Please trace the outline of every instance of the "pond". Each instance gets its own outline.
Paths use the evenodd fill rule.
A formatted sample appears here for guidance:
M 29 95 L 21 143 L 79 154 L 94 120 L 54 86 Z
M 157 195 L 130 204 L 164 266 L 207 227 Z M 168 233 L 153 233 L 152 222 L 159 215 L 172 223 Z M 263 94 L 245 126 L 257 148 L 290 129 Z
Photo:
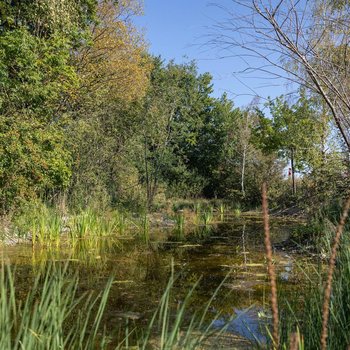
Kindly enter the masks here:
M 102 238 L 93 244 L 83 240 L 72 248 L 62 247 L 40 248 L 25 244 L 2 248 L 3 259 L 8 263 L 16 266 L 16 287 L 24 295 L 33 276 L 40 270 L 45 269 L 49 261 L 64 262 L 69 261 L 69 267 L 79 275 L 79 293 L 103 290 L 110 276 L 114 275 L 114 280 L 110 293 L 104 321 L 108 330 L 123 327 L 130 322 L 140 327 L 147 327 L 157 307 L 168 284 L 169 278 L 173 275 L 170 302 L 173 312 L 179 309 L 194 285 L 184 316 L 184 324 L 191 322 L 192 315 L 205 306 L 214 294 L 203 323 L 218 329 L 225 326 L 225 335 L 231 335 L 225 340 L 227 347 L 246 348 L 257 342 L 263 344 L 267 342 L 266 327 L 270 322 L 269 303 L 269 288 L 265 258 L 263 225 L 261 217 L 245 215 L 238 216 L 226 215 L 222 220 L 210 225 L 198 226 L 180 237 L 173 232 L 173 228 L 156 228 L 152 230 L 149 242 L 145 244 L 129 237 L 121 238 L 108 237 Z M 307 259 L 298 254 L 275 249 L 274 256 L 279 286 L 286 295 L 298 292 L 302 277 L 295 263 Z M 275 245 L 286 241 L 298 222 L 294 221 L 276 219 L 271 222 L 272 239 Z

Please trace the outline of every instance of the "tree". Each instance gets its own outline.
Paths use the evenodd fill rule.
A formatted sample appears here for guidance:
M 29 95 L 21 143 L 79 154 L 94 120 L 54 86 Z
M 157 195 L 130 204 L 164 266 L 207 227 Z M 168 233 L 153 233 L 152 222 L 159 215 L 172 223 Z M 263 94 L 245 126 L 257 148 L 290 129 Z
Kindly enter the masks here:
M 45 38 L 55 35 L 59 33 L 69 38 L 75 47 L 82 45 L 82 39 L 87 39 L 85 31 L 90 24 L 96 21 L 96 16 L 97 0 L 23 0 L 19 1 L 15 0 L 5 0 L 0 3 L 0 27 L 2 31 L 10 31 L 20 28 L 24 28 L 32 35 L 36 37 Z
M 207 99 L 203 105 L 202 110 L 200 115 L 201 123 L 197 123 L 196 142 L 188 144 L 185 151 L 188 167 L 194 172 L 198 174 L 204 179 L 206 179 L 206 183 L 203 189 L 203 194 L 208 197 L 222 196 L 222 186 L 224 169 L 223 164 L 227 156 L 227 150 L 228 139 L 231 132 L 236 126 L 237 116 L 240 112 L 238 108 L 234 108 L 232 101 L 228 100 L 227 95 L 225 94 L 218 99 L 212 98 Z
M 312 154 L 311 150 L 319 146 L 321 139 L 321 133 L 323 130 L 323 124 L 319 115 L 313 108 L 311 100 L 306 98 L 305 94 L 301 91 L 301 95 L 297 102 L 291 105 L 282 97 L 278 98 L 274 101 L 269 101 L 268 105 L 270 109 L 271 118 L 266 118 L 262 112 L 259 113 L 259 122 L 254 129 L 254 140 L 257 147 L 261 148 L 265 153 L 278 152 L 280 156 L 290 159 L 292 183 L 292 193 L 296 195 L 296 186 L 295 171 L 300 172 L 310 167 L 311 163 L 310 155 Z
M 149 74 L 151 67 L 151 61 L 149 57 L 146 53 L 146 45 L 142 34 L 134 25 L 131 20 L 136 15 L 141 14 L 141 7 L 138 0 L 117 1 L 107 0 L 105 1 L 99 1 L 96 12 L 96 21 L 91 24 L 89 28 L 89 34 L 91 38 L 91 42 L 87 45 L 82 46 L 77 53 L 75 58 L 77 71 L 81 80 L 80 94 L 80 98 L 91 99 L 95 105 L 97 99 L 99 104 L 104 102 L 101 99 L 117 98 L 130 101 L 142 97 L 148 87 Z
M 348 24 L 350 19 L 349 1 L 331 1 L 327 0 L 309 1 L 288 0 L 284 1 L 254 0 L 231 0 L 234 4 L 233 10 L 226 9 L 229 16 L 227 21 L 218 24 L 213 35 L 212 44 L 233 52 L 235 57 L 239 51 L 239 56 L 246 60 L 248 67 L 243 72 L 248 73 L 262 72 L 267 74 L 271 77 L 281 77 L 304 86 L 321 96 L 330 111 L 345 144 L 350 152 L 350 140 L 349 61 L 350 28 Z
M 196 67 L 194 63 L 176 65 L 172 60 L 165 66 L 160 58 L 155 58 L 152 71 L 150 88 L 143 102 L 142 126 L 144 149 L 144 166 L 141 170 L 147 191 L 147 199 L 148 207 L 151 206 L 160 181 L 166 182 L 172 187 L 184 184 L 186 179 L 197 178 L 192 184 L 197 181 L 201 182 L 200 177 L 196 176 L 187 165 L 187 156 L 191 145 L 197 144 L 198 130 L 203 122 L 201 118 L 204 109 L 208 107 L 206 102 L 211 101 L 208 95 L 211 91 L 210 82 L 211 78 L 208 74 L 198 75 Z
M 140 102 L 143 98 L 149 86 L 149 77 L 152 66 L 151 60 L 147 53 L 142 33 L 133 25 L 132 18 L 141 11 L 140 2 L 136 0 L 118 1 L 99 1 L 96 10 L 96 21 L 90 23 L 87 29 L 90 40 L 74 52 L 73 61 L 79 80 L 80 85 L 72 99 L 70 107 L 71 118 L 69 126 L 66 130 L 66 140 L 67 148 L 71 151 L 73 159 L 73 174 L 69 189 L 69 200 L 76 205 L 87 205 L 93 202 L 103 202 L 107 205 L 124 203 L 128 201 L 132 202 L 137 197 L 138 179 L 138 171 L 133 161 L 134 154 L 140 148 L 137 138 L 139 134 L 138 125 L 140 121 Z
M 31 35 L 25 27 L 8 31 L 0 32 L 0 165 L 0 201 L 3 209 L 7 210 L 22 200 L 38 194 L 61 189 L 67 185 L 70 177 L 70 154 L 64 147 L 64 137 L 63 130 L 65 123 L 65 119 L 62 101 L 72 90 L 77 83 L 76 75 L 70 63 L 69 44 L 64 37 L 54 35 L 48 39 L 44 39 Z

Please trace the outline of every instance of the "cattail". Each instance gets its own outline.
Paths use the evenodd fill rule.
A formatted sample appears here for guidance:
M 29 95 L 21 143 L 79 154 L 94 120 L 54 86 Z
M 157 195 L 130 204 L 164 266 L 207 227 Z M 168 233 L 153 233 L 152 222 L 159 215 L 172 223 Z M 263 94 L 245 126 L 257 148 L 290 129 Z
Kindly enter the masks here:
M 270 236 L 269 216 L 268 211 L 267 192 L 267 188 L 266 183 L 263 183 L 262 190 L 262 202 L 264 225 L 266 254 L 268 266 L 268 271 L 270 280 L 271 288 L 271 304 L 273 323 L 273 330 L 272 334 L 273 340 L 273 345 L 276 350 L 279 346 L 279 334 L 278 330 L 279 322 L 278 312 L 277 291 L 276 276 L 272 256 L 272 248 Z

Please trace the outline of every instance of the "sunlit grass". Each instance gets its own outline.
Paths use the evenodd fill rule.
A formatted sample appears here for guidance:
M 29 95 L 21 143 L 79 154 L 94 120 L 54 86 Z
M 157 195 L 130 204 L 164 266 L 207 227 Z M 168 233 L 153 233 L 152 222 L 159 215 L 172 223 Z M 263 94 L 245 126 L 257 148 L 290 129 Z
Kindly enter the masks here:
M 299 349 L 320 349 L 320 337 L 322 325 L 322 309 L 324 290 L 325 274 L 324 276 L 325 267 L 321 263 L 318 269 L 312 268 L 306 270 L 305 267 L 300 267 L 302 273 L 306 275 L 309 282 L 303 286 L 303 299 L 300 300 L 300 293 L 296 293 L 293 299 L 287 302 L 287 307 L 281 325 L 281 338 L 284 344 L 284 349 L 288 349 L 291 339 L 291 335 L 298 331 L 303 341 L 303 345 Z M 328 349 L 346 349 L 350 342 L 350 297 L 349 293 L 350 287 L 350 241 L 348 237 L 344 237 L 341 248 L 338 254 L 337 264 L 332 286 L 332 295 L 330 307 L 330 316 L 328 328 Z M 325 232 L 325 236 L 323 246 L 330 246 L 331 242 L 332 232 Z
M 110 288 L 112 284 L 112 278 L 108 281 L 103 292 L 96 296 L 89 294 L 78 296 L 77 292 L 78 282 L 77 278 L 68 273 L 67 265 L 63 266 L 51 264 L 43 274 L 39 272 L 35 278 L 32 286 L 24 300 L 17 299 L 15 282 L 13 273 L 8 266 L 2 266 L 0 277 L 1 281 L 0 290 L 0 348 L 4 350 L 33 350 L 50 349 L 54 350 L 65 349 L 95 349 L 98 343 L 100 349 L 105 349 L 107 345 L 107 339 L 100 331 L 101 322 Z
M 147 349 L 155 347 L 162 350 L 179 348 L 184 349 L 196 349 L 210 337 L 213 343 L 226 329 L 226 325 L 220 329 L 213 327 L 216 320 L 221 316 L 219 312 L 212 314 L 211 306 L 225 280 L 220 284 L 206 304 L 199 308 L 189 317 L 189 310 L 193 293 L 199 285 L 199 280 L 193 285 L 179 305 L 174 304 L 174 286 L 176 279 L 173 271 L 158 306 L 145 329 L 138 325 L 121 322 L 107 332 L 103 323 L 105 311 L 108 306 L 108 297 L 113 284 L 113 277 L 108 280 L 102 292 L 98 294 L 88 293 L 78 294 L 79 281 L 76 275 L 72 274 L 68 264 L 49 263 L 42 269 L 38 271 L 26 296 L 23 300 L 18 299 L 14 274 L 10 267 L 3 265 L 0 275 L 0 349 L 7 350 L 82 349 L 86 350 L 101 349 Z M 124 329 L 123 334 L 119 332 Z

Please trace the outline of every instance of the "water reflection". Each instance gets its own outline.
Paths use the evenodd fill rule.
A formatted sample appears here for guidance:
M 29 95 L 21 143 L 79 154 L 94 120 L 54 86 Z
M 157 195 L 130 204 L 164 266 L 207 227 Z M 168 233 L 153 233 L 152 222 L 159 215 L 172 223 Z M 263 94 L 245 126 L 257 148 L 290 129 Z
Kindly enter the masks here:
M 265 311 L 261 307 L 253 306 L 248 308 L 242 309 L 234 309 L 233 312 L 236 317 L 230 321 L 227 327 L 227 330 L 233 333 L 238 334 L 243 337 L 253 342 L 262 345 L 267 343 L 268 339 L 268 335 L 267 328 L 269 324 L 268 319 L 265 314 Z M 218 329 L 220 329 L 226 325 L 227 320 L 228 316 L 215 321 L 214 326 Z

